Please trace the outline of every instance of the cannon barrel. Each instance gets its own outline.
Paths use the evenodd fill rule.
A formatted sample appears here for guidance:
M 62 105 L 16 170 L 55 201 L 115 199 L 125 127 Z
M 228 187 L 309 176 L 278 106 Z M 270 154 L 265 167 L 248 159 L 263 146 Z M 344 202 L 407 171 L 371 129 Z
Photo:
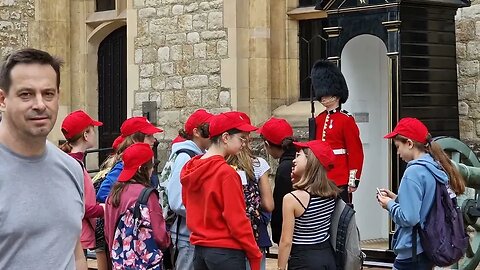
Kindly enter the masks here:
M 475 189 L 480 190 L 480 168 L 476 167 L 468 166 L 462 163 L 458 163 L 453 161 L 452 162 L 464 179 L 465 183 L 467 187 Z

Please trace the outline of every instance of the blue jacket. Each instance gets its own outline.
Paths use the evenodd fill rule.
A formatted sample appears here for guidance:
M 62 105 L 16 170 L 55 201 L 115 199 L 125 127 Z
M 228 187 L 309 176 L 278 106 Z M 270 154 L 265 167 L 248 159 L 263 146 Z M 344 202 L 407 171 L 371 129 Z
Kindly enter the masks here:
M 448 184 L 448 177 L 438 164 L 429 154 L 425 154 L 418 159 L 409 162 L 400 183 L 397 199 L 389 201 L 387 208 L 392 219 L 396 225 L 396 231 L 392 243 L 397 259 L 406 259 L 412 257 L 412 229 L 419 221 L 422 227 L 428 213 L 434 200 L 436 184 L 435 179 L 445 184 Z M 420 237 L 417 235 L 417 254 L 423 253 L 423 248 L 420 242 Z
M 108 174 L 106 175 L 105 179 L 100 186 L 96 196 L 97 201 L 101 203 L 105 203 L 106 199 L 108 196 L 113 186 L 117 181 L 118 178 L 120 174 L 123 169 L 123 163 L 122 161 L 118 161 L 112 168 Z
M 175 159 L 175 160 L 171 166 L 171 171 L 166 189 L 167 190 L 168 202 L 170 209 L 183 218 L 181 220 L 178 234 L 179 236 L 179 240 L 185 241 L 189 241 L 190 232 L 186 225 L 186 210 L 182 200 L 182 186 L 180 180 L 180 173 L 184 166 L 191 158 L 187 153 L 180 153 Z M 175 153 L 177 151 L 181 149 L 186 149 L 191 150 L 198 154 L 203 154 L 203 152 L 192 140 L 187 140 L 187 141 L 176 143 L 172 145 L 172 151 L 169 157 L 169 161 Z M 177 226 L 178 218 L 171 227 L 172 240 L 174 243 L 177 236 Z

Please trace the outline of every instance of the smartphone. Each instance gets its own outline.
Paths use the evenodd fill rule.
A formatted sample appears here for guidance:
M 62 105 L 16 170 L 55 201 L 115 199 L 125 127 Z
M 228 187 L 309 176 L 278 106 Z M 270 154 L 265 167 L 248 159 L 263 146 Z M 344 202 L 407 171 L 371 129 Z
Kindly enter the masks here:
M 376 191 L 377 189 L 377 193 L 379 196 L 383 196 L 379 188 L 377 186 Z

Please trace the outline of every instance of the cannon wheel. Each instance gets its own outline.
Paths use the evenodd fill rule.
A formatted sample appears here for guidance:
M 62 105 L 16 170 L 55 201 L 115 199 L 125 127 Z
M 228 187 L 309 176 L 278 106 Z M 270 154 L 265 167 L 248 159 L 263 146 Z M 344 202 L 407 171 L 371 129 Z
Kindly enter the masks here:
M 462 163 L 469 166 L 480 167 L 480 161 L 472 150 L 464 143 L 457 139 L 449 137 L 438 137 L 434 139 L 442 148 L 446 152 L 450 155 L 452 160 L 458 163 Z M 480 262 L 480 226 L 475 219 L 474 221 L 464 219 L 467 231 L 470 237 L 469 245 L 466 254 L 453 269 L 474 270 Z M 467 204 L 471 204 L 472 202 L 476 202 L 479 196 L 479 191 L 471 188 L 467 188 L 464 194 L 460 195 L 458 198 L 458 204 L 464 209 Z

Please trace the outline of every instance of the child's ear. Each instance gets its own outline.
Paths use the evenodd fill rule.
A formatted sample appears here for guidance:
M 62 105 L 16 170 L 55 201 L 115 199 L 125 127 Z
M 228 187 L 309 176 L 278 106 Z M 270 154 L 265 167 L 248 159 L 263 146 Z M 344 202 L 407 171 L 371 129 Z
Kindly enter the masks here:
M 225 133 L 222 134 L 221 137 L 222 142 L 226 144 L 228 142 L 228 138 L 229 134 L 225 132 Z
M 412 140 L 408 139 L 407 141 L 409 149 L 412 149 L 414 146 L 414 142 Z

